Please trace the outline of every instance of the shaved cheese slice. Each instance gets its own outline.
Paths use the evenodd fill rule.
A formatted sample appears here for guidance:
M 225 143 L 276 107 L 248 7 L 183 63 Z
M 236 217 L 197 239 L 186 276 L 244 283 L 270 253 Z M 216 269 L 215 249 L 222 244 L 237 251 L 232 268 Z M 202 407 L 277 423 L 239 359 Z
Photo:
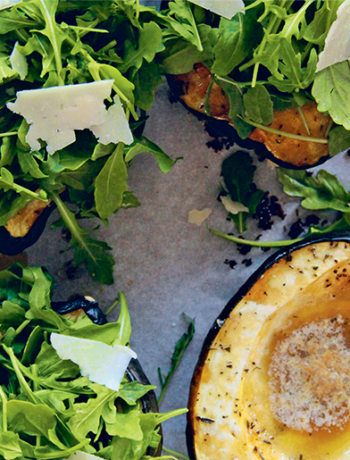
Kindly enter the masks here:
M 325 43 L 324 51 L 320 53 L 316 71 L 318 72 L 334 64 L 350 59 L 350 30 L 349 26 L 350 22 L 350 0 L 345 0 L 343 4 L 337 9 L 337 18 L 332 24 L 327 36 Z
M 19 75 L 21 80 L 25 80 L 24 79 L 28 73 L 28 65 L 26 57 L 17 49 L 18 42 L 16 42 L 12 52 L 9 59 L 10 59 L 11 65 L 13 70 L 17 72 Z
M 115 104 L 108 108 L 106 120 L 102 123 L 98 125 L 91 126 L 91 130 L 96 137 L 98 138 L 100 143 L 106 145 L 112 142 L 116 142 L 115 139 L 129 145 L 133 142 L 133 136 L 131 131 L 118 95 L 115 95 L 113 100 Z
M 101 460 L 101 457 L 95 456 L 91 454 L 85 453 L 87 452 L 77 451 L 68 458 L 67 460 Z
M 17 3 L 19 3 L 23 0 L 0 0 L 0 10 L 11 7 L 12 6 L 16 4 Z
M 241 212 L 249 212 L 249 209 L 241 203 L 239 202 L 235 202 L 228 196 L 221 196 L 220 199 L 224 206 L 227 212 L 228 212 L 235 215 Z
M 188 218 L 188 222 L 195 225 L 200 226 L 204 223 L 211 214 L 213 209 L 209 208 L 205 208 L 202 210 L 192 209 L 189 213 Z
M 116 108 L 110 107 L 108 111 L 103 101 L 110 96 L 114 80 L 103 80 L 96 82 L 52 87 L 34 90 L 28 90 L 17 92 L 17 100 L 13 103 L 8 103 L 7 106 L 10 110 L 23 116 L 30 126 L 26 137 L 26 141 L 34 151 L 41 148 L 39 139 L 47 143 L 46 149 L 49 153 L 53 153 L 76 141 L 74 130 L 90 129 L 101 139 L 101 143 L 117 143 L 121 141 L 130 144 L 132 140 L 132 135 L 118 96 L 114 97 Z M 116 127 L 121 123 L 121 128 Z
M 110 346 L 98 341 L 85 339 L 53 333 L 51 335 L 51 343 L 61 359 L 69 359 L 78 365 L 82 376 L 86 376 L 93 382 L 103 385 L 112 390 L 119 391 L 120 384 L 131 358 L 137 358 L 136 352 L 127 347 L 119 345 Z
M 224 17 L 230 19 L 237 13 L 242 11 L 245 7 L 243 0 L 188 0 L 195 4 L 211 11 L 212 12 Z

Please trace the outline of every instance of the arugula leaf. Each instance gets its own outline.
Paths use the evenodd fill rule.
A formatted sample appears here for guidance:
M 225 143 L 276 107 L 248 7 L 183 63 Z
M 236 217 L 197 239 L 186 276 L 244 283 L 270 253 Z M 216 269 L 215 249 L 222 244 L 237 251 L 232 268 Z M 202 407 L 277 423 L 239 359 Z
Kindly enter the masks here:
M 185 319 L 188 321 L 188 325 L 187 332 L 184 333 L 176 344 L 171 360 L 171 366 L 167 375 L 164 378 L 159 367 L 158 370 L 158 376 L 160 381 L 161 387 L 161 391 L 158 400 L 159 406 L 162 401 L 167 387 L 169 383 L 171 378 L 179 365 L 184 353 L 191 341 L 194 335 L 195 331 L 194 321 L 195 320 L 184 314 Z
M 265 86 L 261 85 L 256 85 L 255 87 L 250 89 L 244 94 L 243 98 L 246 116 L 253 121 L 259 123 L 266 125 L 271 124 L 274 118 L 273 109 L 273 104 L 270 96 Z
M 330 66 L 317 73 L 315 79 L 312 89 L 312 94 L 318 105 L 318 110 L 321 112 L 328 112 L 329 114 L 336 123 L 343 126 L 346 130 L 350 130 L 350 116 L 348 106 L 348 102 L 350 95 L 350 70 L 348 61 L 343 62 Z
M 162 44 L 162 32 L 159 25 L 152 21 L 139 28 L 139 41 L 136 48 L 131 40 L 127 40 L 125 43 L 125 58 L 123 62 L 119 67 L 119 69 L 123 74 L 131 67 L 135 67 L 136 69 L 140 69 L 144 59 L 149 63 L 151 63 Z
M 106 386 L 95 384 L 91 384 L 91 388 L 95 391 L 96 397 L 90 398 L 87 403 L 78 403 L 74 405 L 75 413 L 70 419 L 68 425 L 77 438 L 81 439 L 86 437 L 86 435 L 90 432 L 97 434 L 100 426 L 100 419 L 103 419 L 107 423 L 112 424 L 116 421 L 117 411 L 114 403 L 117 396 L 116 392 L 105 387 Z
M 256 17 L 249 11 L 237 14 L 230 20 L 223 18 L 220 19 L 219 28 L 219 37 L 214 49 L 215 59 L 211 71 L 215 74 L 221 76 L 229 75 L 252 51 L 253 47 L 261 37 L 261 32 L 260 25 L 256 23 Z
M 163 150 L 147 138 L 142 136 L 140 140 L 136 139 L 133 144 L 132 144 L 126 148 L 125 162 L 128 163 L 136 156 L 142 153 L 149 153 L 154 156 L 157 160 L 159 169 L 164 173 L 169 172 L 178 159 L 172 160 L 169 156 L 165 154 Z
M 119 143 L 119 145 L 108 159 L 95 181 L 95 194 L 96 210 L 102 219 L 107 218 L 114 212 L 122 206 L 123 196 L 127 189 L 127 171 L 123 153 L 124 151 L 124 144 Z
M 328 144 L 330 156 L 333 156 L 350 148 L 350 131 L 346 130 L 343 126 L 338 126 L 334 128 L 329 132 L 329 144 Z
M 101 283 L 108 284 L 113 284 L 113 279 L 112 268 L 114 264 L 113 256 L 105 252 L 111 249 L 108 244 L 89 237 L 89 231 L 83 230 L 79 227 L 76 219 L 74 213 L 67 208 L 56 193 L 52 193 L 51 197 L 59 210 L 62 218 L 66 226 L 69 230 L 72 236 L 70 246 L 75 248 L 74 260 L 76 264 L 85 264 L 91 276 Z
M 222 174 L 226 188 L 229 194 L 231 199 L 234 203 L 238 203 L 244 206 L 248 209 L 250 214 L 254 213 L 264 194 L 263 190 L 252 190 L 252 183 L 256 166 L 253 165 L 250 155 L 245 152 L 241 151 L 235 153 L 224 160 L 222 164 Z M 246 228 L 246 219 L 249 213 L 240 211 L 236 214 L 228 213 L 229 216 L 235 224 L 239 233 L 243 233 Z
M 175 74 L 180 74 L 189 72 L 193 69 L 193 65 L 199 62 L 204 62 L 209 61 L 214 58 L 214 48 L 217 42 L 218 31 L 205 24 L 199 24 L 197 27 L 203 49 L 201 52 L 195 45 L 183 39 L 174 40 L 170 40 L 165 50 L 161 54 L 162 58 L 161 67 L 164 73 Z
M 175 0 L 169 3 L 170 12 L 168 20 L 169 20 L 168 24 L 169 30 L 163 31 L 163 36 L 166 40 L 174 34 L 179 35 L 183 37 L 191 43 L 196 46 L 199 51 L 203 51 L 203 47 L 200 38 L 196 23 L 189 3 L 179 0 Z M 176 20 L 171 16 L 175 16 Z
M 293 170 L 288 170 L 283 168 L 279 168 L 278 173 L 278 180 L 282 183 L 284 192 L 291 196 L 295 196 L 304 198 L 301 203 L 304 208 L 316 210 L 319 209 L 332 209 L 346 213 L 350 213 L 350 195 L 335 175 L 331 174 L 325 170 L 320 170 L 315 178 L 313 175 L 309 176 L 305 171 Z

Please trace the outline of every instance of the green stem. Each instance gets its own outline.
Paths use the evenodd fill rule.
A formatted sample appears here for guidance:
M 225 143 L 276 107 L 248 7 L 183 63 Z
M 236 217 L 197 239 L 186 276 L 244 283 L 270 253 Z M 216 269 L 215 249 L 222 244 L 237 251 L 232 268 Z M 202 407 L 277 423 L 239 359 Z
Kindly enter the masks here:
M 50 14 L 44 1 L 41 1 L 42 11 L 46 26 L 50 29 L 50 34 L 52 38 L 51 42 L 52 44 L 56 66 L 56 70 L 58 79 L 58 86 L 64 86 L 64 81 L 62 77 L 62 63 L 60 50 L 58 42 L 56 38 L 55 27 L 55 23 L 57 28 L 58 27 L 56 23 L 53 22 Z
M 299 238 L 292 240 L 266 242 L 262 241 L 254 241 L 242 239 L 234 236 L 228 235 L 217 230 L 213 229 L 208 229 L 212 234 L 220 237 L 227 240 L 238 244 L 242 244 L 254 247 L 267 247 L 276 248 L 288 246 L 301 241 L 305 238 Z
M 188 456 L 185 455 L 175 451 L 169 449 L 163 446 L 162 448 L 165 452 L 177 457 L 181 459 L 188 460 L 190 460 Z
M 36 453 L 36 459 L 38 460 L 43 459 L 65 458 L 69 457 L 72 454 L 88 445 L 91 441 L 89 439 L 85 439 L 85 440 L 71 448 L 63 451 L 53 451 L 49 453 L 46 454 L 42 453 Z
M 219 76 L 215 74 L 214 76 L 215 80 L 217 80 L 225 82 L 241 88 L 249 87 L 251 86 L 251 82 L 240 82 L 232 81 L 229 79 L 222 77 Z M 257 81 L 256 84 L 268 84 L 268 81 L 260 80 L 262 81 Z
M 106 316 L 108 316 L 118 305 L 120 301 L 119 297 L 118 297 L 107 310 L 105 313 Z
M 109 31 L 105 29 L 98 29 L 90 27 L 88 27 L 74 26 L 70 25 L 66 27 L 72 29 L 79 31 L 81 31 L 85 34 L 90 33 L 88 32 L 105 33 L 109 34 Z M 80 34 L 80 37 L 84 35 L 82 34 Z
M 18 335 L 19 335 L 31 321 L 32 320 L 26 320 L 16 329 L 15 334 Z
M 241 118 L 245 123 L 250 124 L 250 125 L 268 132 L 289 138 L 296 139 L 301 141 L 305 141 L 323 144 L 328 144 L 328 140 L 326 139 L 303 136 L 286 132 L 274 129 L 264 125 L 257 123 L 254 122 L 245 118 Z
M 37 401 L 32 391 L 24 377 L 18 365 L 17 360 L 13 351 L 12 348 L 8 348 L 7 346 L 3 344 L 3 347 L 7 354 L 9 355 L 13 368 L 15 372 L 21 388 L 22 390 L 28 397 L 32 403 L 37 403 Z
M 3 420 L 3 432 L 6 432 L 7 430 L 7 399 L 5 394 L 2 388 L 2 386 L 0 386 L 0 397 L 2 401 Z
M 308 136 L 310 136 L 310 132 L 309 127 L 306 120 L 303 112 L 301 107 L 299 105 L 297 108 L 300 116 L 303 122 L 305 128 L 307 132 Z
M 19 133 L 16 131 L 11 131 L 13 132 L 0 133 L 0 138 L 4 137 L 17 135 Z
M 173 411 L 166 413 L 162 414 L 158 414 L 157 421 L 160 424 L 171 418 L 184 414 L 185 414 L 189 411 L 188 410 L 187 408 L 183 408 L 181 409 L 173 410 Z

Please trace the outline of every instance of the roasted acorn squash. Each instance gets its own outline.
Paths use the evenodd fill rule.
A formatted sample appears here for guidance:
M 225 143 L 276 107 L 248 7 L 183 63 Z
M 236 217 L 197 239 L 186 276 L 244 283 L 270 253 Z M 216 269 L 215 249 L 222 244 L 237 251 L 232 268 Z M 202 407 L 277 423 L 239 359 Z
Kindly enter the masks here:
M 350 235 L 338 234 L 331 237 L 313 238 L 275 254 L 255 273 L 231 300 L 215 322 L 206 339 L 192 380 L 189 404 L 188 427 L 188 444 L 191 459 L 202 460 L 286 460 L 336 460 L 345 459 L 350 446 Z
M 191 72 L 184 74 L 167 76 L 169 85 L 175 95 L 188 109 L 205 118 L 211 123 L 212 119 L 221 121 L 222 125 L 220 131 L 224 132 L 228 137 L 232 137 L 242 147 L 250 148 L 281 166 L 292 169 L 304 169 L 321 164 L 329 158 L 328 145 L 284 137 L 258 128 L 254 129 L 247 139 L 243 140 L 236 134 L 229 116 L 229 103 L 223 90 L 217 83 L 210 84 L 213 77 L 210 71 L 202 64 L 198 63 Z M 274 110 L 274 122 L 268 127 L 282 131 L 303 136 L 308 136 L 302 117 L 296 108 L 288 108 L 282 111 Z M 331 120 L 329 116 L 319 112 L 314 101 L 301 108 L 310 132 L 310 137 L 325 138 L 328 126 Z M 208 117 L 205 106 L 208 88 L 210 88 L 210 94 L 208 100 L 208 104 L 210 108 L 210 117 Z

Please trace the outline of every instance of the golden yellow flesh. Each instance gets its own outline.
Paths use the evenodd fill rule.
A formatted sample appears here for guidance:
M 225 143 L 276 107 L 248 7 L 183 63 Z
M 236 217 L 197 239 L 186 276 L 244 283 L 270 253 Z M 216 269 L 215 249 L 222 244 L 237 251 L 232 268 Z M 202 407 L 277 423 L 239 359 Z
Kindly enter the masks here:
M 47 203 L 39 200 L 35 199 L 30 202 L 21 210 L 13 217 L 7 222 L 6 229 L 13 237 L 24 237 L 30 230 L 44 209 L 50 204 L 51 200 L 50 199 Z
M 213 342 L 199 380 L 197 392 L 192 394 L 192 422 L 195 433 L 195 449 L 198 460 L 225 460 L 229 459 L 246 460 L 254 459 L 277 460 L 298 459 L 317 460 L 324 459 L 337 460 L 349 458 L 350 450 L 350 421 L 340 426 L 331 426 L 326 429 L 300 431 L 284 425 L 276 416 L 271 403 L 273 375 L 269 375 L 272 356 L 278 344 L 295 331 L 311 323 L 334 319 L 341 315 L 346 348 L 350 346 L 350 245 L 342 243 L 321 243 L 303 248 L 292 254 L 292 260 L 284 259 L 272 266 L 233 310 Z M 330 380 L 326 380 L 318 393 L 328 390 Z M 322 379 L 315 379 L 318 385 L 322 385 Z

